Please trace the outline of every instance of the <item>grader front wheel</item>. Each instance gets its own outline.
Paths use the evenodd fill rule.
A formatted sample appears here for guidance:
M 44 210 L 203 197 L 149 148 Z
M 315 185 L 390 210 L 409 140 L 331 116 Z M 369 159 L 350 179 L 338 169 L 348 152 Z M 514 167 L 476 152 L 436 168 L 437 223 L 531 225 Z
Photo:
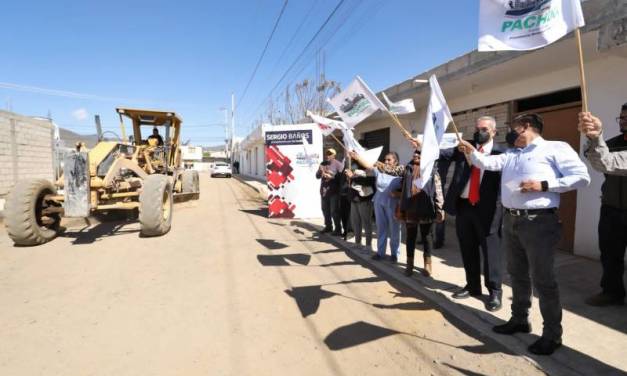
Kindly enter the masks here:
M 150 175 L 144 181 L 143 188 L 139 198 L 140 204 L 139 220 L 140 222 L 141 234 L 145 236 L 157 236 L 165 234 L 171 229 L 173 202 L 172 184 L 166 175 Z
M 18 182 L 9 194 L 7 198 L 5 210 L 5 222 L 8 234 L 17 246 L 31 246 L 43 244 L 55 238 L 59 230 L 61 218 L 60 212 L 56 209 L 61 205 L 46 199 L 46 195 L 56 195 L 56 190 L 50 181 L 42 179 L 31 179 Z

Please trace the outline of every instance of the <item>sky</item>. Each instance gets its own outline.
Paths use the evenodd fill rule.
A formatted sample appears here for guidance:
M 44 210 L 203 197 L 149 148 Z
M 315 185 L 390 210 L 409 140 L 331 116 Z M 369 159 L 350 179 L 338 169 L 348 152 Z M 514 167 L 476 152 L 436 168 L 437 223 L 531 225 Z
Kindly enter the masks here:
M 478 1 L 394 0 L 343 0 L 336 12 L 307 49 L 305 47 L 341 0 L 289 0 L 272 39 L 246 94 L 242 95 L 282 8 L 285 0 L 264 0 L 198 1 L 180 0 L 36 1 L 22 0 L 3 3 L 3 30 L 0 34 L 0 108 L 31 116 L 50 116 L 60 126 L 82 134 L 95 134 L 94 115 L 100 114 L 104 129 L 119 133 L 116 107 L 156 108 L 177 112 L 183 119 L 183 141 L 190 139 L 192 144 L 215 145 L 223 142 L 225 114 L 221 108 L 230 107 L 232 92 L 236 100 L 236 136 L 244 137 L 249 131 L 252 122 L 262 114 L 266 98 L 285 90 L 286 86 L 316 75 L 316 56 L 325 56 L 325 76 L 345 86 L 357 75 L 361 76 L 374 91 L 379 91 L 475 49 L 477 43 Z

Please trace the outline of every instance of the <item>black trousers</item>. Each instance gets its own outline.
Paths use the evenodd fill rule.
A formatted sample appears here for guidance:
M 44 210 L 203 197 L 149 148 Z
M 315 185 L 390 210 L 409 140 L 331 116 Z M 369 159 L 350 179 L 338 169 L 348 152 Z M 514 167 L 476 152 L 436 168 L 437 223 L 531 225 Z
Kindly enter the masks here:
M 444 221 L 441 223 L 436 223 L 435 226 L 435 244 L 438 244 L 443 245 L 445 240 L 445 236 L 446 222 Z
M 503 261 L 500 246 L 500 238 L 498 234 L 490 234 L 486 231 L 479 211 L 476 207 L 471 205 L 468 200 L 460 199 L 458 203 L 458 212 L 456 218 L 456 231 L 459 243 L 466 276 L 466 281 L 468 289 L 473 293 L 477 293 L 481 292 L 481 257 L 483 257 L 483 269 L 485 285 L 489 291 L 501 291 L 503 268 Z
M 542 337 L 554 340 L 561 339 L 563 330 L 561 325 L 562 317 L 562 307 L 554 267 L 556 248 L 562 233 L 562 227 L 557 213 L 548 213 L 526 216 L 514 216 L 505 212 L 503 223 L 503 249 L 507 257 L 507 269 L 511 277 L 512 289 L 512 321 L 516 323 L 527 323 L 532 301 L 532 291 L 538 295 L 540 312 L 543 318 L 543 328 Z
M 406 223 L 406 251 L 408 257 L 414 257 L 417 238 L 418 228 L 420 228 L 421 240 L 423 248 L 423 255 L 426 257 L 431 256 L 431 251 L 433 247 L 433 233 L 432 231 L 433 223 L 420 224 L 414 223 Z
M 625 251 L 627 244 L 627 210 L 623 210 L 606 206 L 601 206 L 600 218 L 598 227 L 599 243 L 603 273 L 601 281 L 601 286 L 604 293 L 619 298 L 624 298 L 626 294 L 623 280 Z
M 339 202 L 339 213 L 341 221 L 343 232 L 346 233 L 350 231 L 352 226 L 351 225 L 350 220 L 351 206 L 351 202 L 347 195 L 340 195 Z
M 335 231 L 341 232 L 341 221 L 339 209 L 339 194 L 329 194 L 321 197 L 321 208 L 324 216 L 325 228 L 331 230 L 333 229 L 333 224 L 335 224 Z

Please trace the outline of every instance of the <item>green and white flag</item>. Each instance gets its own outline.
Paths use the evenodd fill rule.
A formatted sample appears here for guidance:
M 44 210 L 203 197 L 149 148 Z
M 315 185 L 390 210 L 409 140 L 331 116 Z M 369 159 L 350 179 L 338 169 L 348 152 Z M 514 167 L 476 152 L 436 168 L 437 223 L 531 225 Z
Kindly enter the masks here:
M 531 50 L 543 47 L 556 41 L 572 31 L 585 25 L 580 0 L 480 0 L 479 29 L 479 51 L 522 50 Z
M 392 102 L 383 91 L 382 95 L 389 108 L 389 111 L 394 114 L 399 115 L 411 113 L 415 112 L 415 108 L 414 103 L 412 98 L 405 99 L 397 102 Z
M 421 150 L 421 157 L 420 172 L 422 178 L 420 182 L 423 188 L 429 182 L 435 162 L 440 156 L 440 145 L 442 141 L 444 133 L 449 124 L 453 119 L 445 99 L 435 75 L 432 75 L 429 80 L 431 93 L 426 116 L 424 128 L 424 133 Z
M 387 109 L 358 75 L 344 90 L 331 99 L 326 99 L 333 107 L 350 129 L 354 128 L 356 124 L 364 120 L 378 110 L 388 111 Z
M 310 111 L 307 111 L 307 116 L 311 118 L 313 122 L 317 124 L 321 131 L 324 136 L 328 136 L 336 130 L 343 130 L 347 128 L 346 124 L 343 122 L 327 118 L 322 116 L 316 115 Z

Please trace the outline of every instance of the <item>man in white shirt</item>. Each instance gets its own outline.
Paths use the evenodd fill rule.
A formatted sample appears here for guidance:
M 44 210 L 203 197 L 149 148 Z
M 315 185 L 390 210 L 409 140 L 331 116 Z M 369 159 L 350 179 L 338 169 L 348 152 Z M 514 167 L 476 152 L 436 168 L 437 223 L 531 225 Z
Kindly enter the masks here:
M 567 143 L 559 141 L 547 141 L 542 138 L 543 120 L 538 114 L 526 114 L 515 117 L 506 138 L 513 147 L 501 155 L 487 156 L 477 151 L 467 142 L 460 143 L 460 149 L 471 157 L 472 164 L 489 171 L 501 171 L 501 199 L 505 211 L 503 223 L 503 248 L 507 256 L 507 269 L 511 277 L 513 294 L 511 319 L 505 324 L 496 326 L 492 329 L 499 334 L 529 333 L 531 329 L 527 314 L 531 306 L 532 284 L 539 296 L 540 310 L 544 321 L 542 337 L 529 347 L 530 352 L 540 355 L 551 355 L 561 344 L 562 328 L 561 324 L 562 312 L 558 287 L 554 272 L 554 252 L 561 236 L 561 224 L 557 213 L 561 193 L 588 186 L 590 178 L 586 167 L 577 154 Z

